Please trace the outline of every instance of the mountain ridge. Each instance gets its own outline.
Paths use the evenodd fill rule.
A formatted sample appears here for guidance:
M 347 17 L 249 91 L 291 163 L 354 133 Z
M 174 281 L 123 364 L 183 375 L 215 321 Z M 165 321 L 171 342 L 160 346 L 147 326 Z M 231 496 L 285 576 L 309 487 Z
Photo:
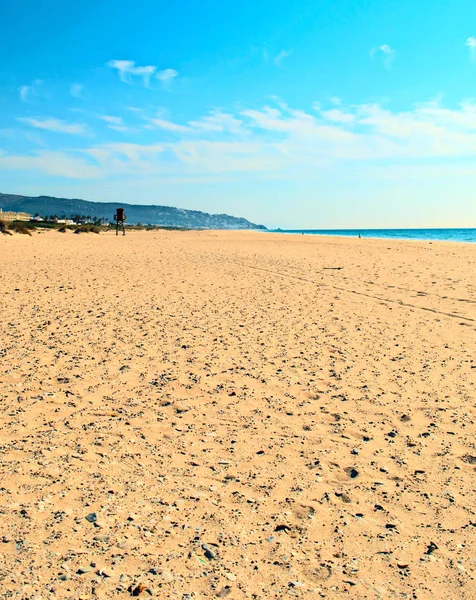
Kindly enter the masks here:
M 127 216 L 127 223 L 134 224 L 140 223 L 164 226 L 170 226 L 185 227 L 193 229 L 253 229 L 266 230 L 266 226 L 253 223 L 246 219 L 225 214 L 212 214 L 201 211 L 184 209 L 162 205 L 138 205 L 126 203 L 96 202 L 80 199 L 60 198 L 49 196 L 29 196 L 0 193 L 0 208 L 6 211 L 26 212 L 32 214 L 49 215 L 56 214 L 59 218 L 63 215 L 69 217 L 73 215 L 84 215 L 107 219 L 112 222 L 116 207 L 123 207 Z

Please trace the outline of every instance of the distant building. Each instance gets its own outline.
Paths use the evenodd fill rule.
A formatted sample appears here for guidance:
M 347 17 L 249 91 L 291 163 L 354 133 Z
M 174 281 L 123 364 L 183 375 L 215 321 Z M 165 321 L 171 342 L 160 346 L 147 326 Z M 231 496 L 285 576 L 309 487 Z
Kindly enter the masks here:
M 23 212 L 19 212 L 9 211 L 3 212 L 3 209 L 0 208 L 0 220 L 7 223 L 15 221 L 29 221 L 33 218 L 30 214 Z

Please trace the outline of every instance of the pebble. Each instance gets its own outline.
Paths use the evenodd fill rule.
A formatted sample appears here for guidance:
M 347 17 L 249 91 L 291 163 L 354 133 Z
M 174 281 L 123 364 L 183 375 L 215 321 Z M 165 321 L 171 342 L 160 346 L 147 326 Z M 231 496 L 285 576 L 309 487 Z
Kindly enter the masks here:
M 229 572 L 228 572 L 224 574 L 228 580 L 233 582 L 236 581 L 237 577 L 237 576 Z
M 226 597 L 227 596 L 231 593 L 232 589 L 230 586 L 226 586 L 216 594 L 217 597 L 222 598 Z
M 97 535 L 93 537 L 93 541 L 109 541 L 110 537 L 109 535 Z
M 85 517 L 87 521 L 91 523 L 95 523 L 97 520 L 97 514 L 95 513 L 90 513 Z
M 94 567 L 90 566 L 80 566 L 78 569 L 77 573 L 80 574 L 84 574 L 92 572 L 94 569 Z
M 357 448 L 353 448 L 351 451 L 351 454 L 354 455 L 358 455 L 359 453 L 358 449 Z
M 303 582 L 295 581 L 291 581 L 290 583 L 289 581 L 289 586 L 292 587 L 303 587 L 304 585 L 304 583 Z
M 216 551 L 211 548 L 210 545 L 206 544 L 202 544 L 202 548 L 205 552 L 205 557 L 209 559 L 210 560 L 212 560 L 217 558 L 217 554 Z
M 425 554 L 430 555 L 436 550 L 438 549 L 438 547 L 434 542 L 430 542 L 425 553 Z
M 99 575 L 104 576 L 102 577 L 110 578 L 114 576 L 114 572 L 108 569 L 100 569 L 99 571 Z

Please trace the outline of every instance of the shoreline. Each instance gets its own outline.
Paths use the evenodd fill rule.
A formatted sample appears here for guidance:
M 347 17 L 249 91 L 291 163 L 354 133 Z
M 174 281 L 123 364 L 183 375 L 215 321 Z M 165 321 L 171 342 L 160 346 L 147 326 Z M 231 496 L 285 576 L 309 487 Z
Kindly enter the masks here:
M 474 239 L 466 240 L 436 237 L 407 237 L 395 235 L 366 235 L 370 232 L 387 231 L 443 231 L 445 230 L 440 228 L 426 229 L 409 229 L 377 229 L 371 230 L 367 229 L 357 230 L 352 229 L 346 230 L 329 230 L 328 234 L 325 230 L 268 230 L 268 233 L 281 233 L 287 235 L 305 235 L 319 237 L 359 238 L 359 232 L 361 235 L 361 239 L 371 239 L 405 241 L 432 242 L 449 242 L 471 244 L 476 244 L 476 228 L 467 228 L 468 231 L 474 232 Z M 465 229 L 448 228 L 447 231 L 460 231 Z M 352 232 L 347 234 L 343 233 L 339 234 L 339 232 L 347 231 Z

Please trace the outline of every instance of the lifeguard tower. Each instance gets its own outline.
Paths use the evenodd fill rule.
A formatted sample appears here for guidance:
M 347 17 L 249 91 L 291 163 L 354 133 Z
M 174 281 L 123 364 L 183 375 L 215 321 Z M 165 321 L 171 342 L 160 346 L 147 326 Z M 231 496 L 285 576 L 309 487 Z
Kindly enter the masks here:
M 116 222 L 116 236 L 117 236 L 119 232 L 119 230 L 122 226 L 122 234 L 124 237 L 125 233 L 125 222 L 127 217 L 126 216 L 123 208 L 117 208 L 115 214 L 114 219 Z

